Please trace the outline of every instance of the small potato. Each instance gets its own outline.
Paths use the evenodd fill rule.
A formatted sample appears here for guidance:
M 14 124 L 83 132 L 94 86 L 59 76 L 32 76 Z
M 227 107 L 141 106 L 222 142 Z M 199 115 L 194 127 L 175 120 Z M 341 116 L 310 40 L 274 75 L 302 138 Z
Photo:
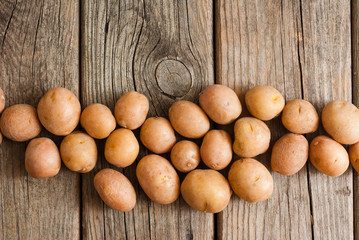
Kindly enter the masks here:
M 237 95 L 232 89 L 223 85 L 215 84 L 209 86 L 200 94 L 199 99 L 199 103 L 202 108 L 211 119 L 215 122 L 222 125 L 231 123 L 238 118 L 242 111 L 242 107 Z
M 3 139 L 2 133 L 0 131 L 0 145 L 2 143 Z
M 179 196 L 180 190 L 180 181 L 176 171 L 172 166 L 169 161 L 162 157 L 161 156 L 152 154 L 153 155 L 148 155 L 142 158 L 138 164 L 136 170 L 136 174 L 139 183 L 146 194 L 151 200 L 157 203 L 162 204 L 169 204 L 177 200 Z
M 210 123 L 208 118 L 202 109 L 197 105 L 189 101 L 181 100 L 173 103 L 169 110 L 169 118 L 172 125 L 175 130 L 181 135 L 185 137 L 194 139 L 203 137 L 207 133 L 210 128 Z
M 97 160 L 97 147 L 95 142 L 93 138 L 91 138 L 88 134 L 81 132 L 77 131 L 70 134 L 64 138 L 60 146 L 60 151 L 61 157 L 65 165 L 71 170 L 76 172 L 85 173 L 91 171 L 95 167 Z
M 239 197 L 248 202 L 252 203 L 266 200 L 270 197 L 273 191 L 273 179 L 270 173 L 264 165 L 258 161 L 254 159 L 250 158 L 246 158 L 235 161 L 232 165 L 229 171 L 228 178 L 231 186 L 233 190 Z
M 196 169 L 187 174 L 181 185 L 181 193 L 183 198 L 189 206 L 199 211 L 210 213 L 217 213 L 221 211 L 226 208 L 230 200 L 232 192 L 229 184 L 226 178 L 222 176 L 219 172 L 211 169 L 202 170 L 200 169 Z
M 343 174 L 347 169 L 349 165 L 349 158 L 348 154 L 346 150 L 342 145 L 330 138 L 322 135 L 313 139 L 310 145 L 309 153 L 309 157 L 311 162 L 314 166 L 316 168 L 321 172 L 329 176 L 338 176 Z
M 332 137 L 338 142 L 344 144 L 353 144 L 359 141 L 359 111 L 357 107 L 351 103 L 346 101 L 341 101 L 337 100 L 328 103 L 324 108 L 322 112 L 322 120 L 323 126 L 327 133 Z
M 349 151 L 349 155 L 350 161 L 354 169 L 359 173 L 359 142 L 355 144 L 350 147 Z
M 103 169 L 96 174 L 94 178 L 94 185 L 96 190 L 102 199 L 109 207 L 118 211 L 130 211 L 135 207 L 136 203 L 136 194 L 135 190 L 133 186 L 126 176 L 119 172 L 109 168 L 107 169 Z
M 285 102 L 284 98 L 280 92 L 274 88 L 269 86 L 258 86 L 251 89 L 247 92 L 245 96 L 245 100 L 247 107 L 248 111 L 255 117 L 263 121 L 270 120 L 278 116 L 284 108 Z
M 235 139 L 233 145 L 233 150 L 238 156 L 243 157 L 254 157 L 267 151 L 269 147 L 271 135 L 270 131 L 266 124 L 260 120 L 250 117 L 244 117 L 237 120 L 234 127 L 234 131 Z
M 130 91 L 121 96 L 118 100 L 115 106 L 115 117 L 118 124 L 122 127 L 133 130 L 139 128 L 144 122 L 146 118 L 147 114 L 149 110 L 149 103 L 147 97 L 142 94 L 134 91 Z
M 37 138 L 32 140 L 31 140 L 26 149 L 25 156 L 25 166 L 26 170 L 31 177 L 36 178 L 47 178 L 55 176 L 59 171 L 61 167 L 61 159 L 59 151 L 55 143 L 51 139 L 47 138 Z
M 79 122 L 80 118 L 81 110 L 81 106 L 79 101 L 77 97 L 69 90 L 64 88 L 58 87 L 49 90 L 40 100 L 38 106 L 38 112 L 39 118 L 42 124 L 47 130 L 55 135 L 61 136 L 65 136 L 71 133 L 77 126 Z
M 182 140 L 174 145 L 171 151 L 171 159 L 172 163 L 177 170 L 185 173 L 191 171 L 197 167 L 199 165 L 200 161 L 200 149 L 196 143 L 186 140 Z
M 232 158 L 232 141 L 230 135 L 226 131 L 222 130 L 210 130 L 205 136 L 202 143 L 200 150 L 202 161 L 210 168 L 217 170 L 221 170 L 225 168 L 231 162 Z
M 271 159 L 271 168 L 275 171 L 283 175 L 292 175 L 300 171 L 303 167 L 307 161 L 308 157 L 309 149 L 309 145 L 307 139 L 302 135 L 295 134 L 289 133 L 283 136 L 279 139 L 277 141 L 274 145 L 272 150 Z
M 0 87 L 0 115 L 3 110 L 4 110 L 5 106 L 5 95 L 2 89 Z
M 0 129 L 3 135 L 7 138 L 13 141 L 22 142 L 27 141 L 37 136 L 41 131 L 42 127 L 39 121 L 36 111 L 34 107 L 27 104 L 18 104 L 10 107 L 6 108 L 2 114 L 0 121 Z
M 105 159 L 110 163 L 118 167 L 123 168 L 131 165 L 136 159 L 139 153 L 139 144 L 136 137 L 131 130 L 124 128 L 120 128 L 111 133 L 107 140 L 106 140 L 104 153 L 105 155 Z
M 141 127 L 140 134 L 140 138 L 143 145 L 151 151 L 157 154 L 167 153 L 171 150 L 173 146 L 176 142 L 176 138 L 175 133 L 169 121 L 162 117 L 152 117 L 147 119 Z
M 296 99 L 291 101 L 284 107 L 282 115 L 282 122 L 285 128 L 294 133 L 301 134 L 311 133 L 316 131 L 319 125 L 319 117 L 317 112 L 313 105 L 309 102 L 301 99 Z

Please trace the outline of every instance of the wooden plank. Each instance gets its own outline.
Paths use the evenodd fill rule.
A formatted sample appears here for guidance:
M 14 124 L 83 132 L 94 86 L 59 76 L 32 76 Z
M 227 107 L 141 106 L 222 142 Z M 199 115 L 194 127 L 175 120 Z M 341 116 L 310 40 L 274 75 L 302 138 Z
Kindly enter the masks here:
M 5 92 L 7 106 L 20 103 L 26 103 L 36 106 L 40 97 L 49 89 L 56 86 L 63 86 L 78 94 L 79 73 L 78 56 L 79 22 L 78 15 L 79 6 L 77 1 L 14 1 L 0 1 L 0 86 Z M 25 170 L 24 161 L 25 143 L 16 143 L 5 139 L 0 148 L 0 239 L 80 239 L 80 208 L 79 175 L 70 171 L 63 165 L 59 174 L 55 177 L 43 180 L 34 179 L 28 176 Z M 58 145 L 61 139 L 56 136 L 55 140 Z M 42 132 L 43 137 L 52 135 Z
M 213 60 L 212 17 L 213 13 L 212 2 L 204 0 L 187 2 L 183 0 L 161 2 L 157 1 L 117 1 L 113 0 L 101 1 L 91 1 L 85 0 L 82 4 L 82 92 L 82 100 L 85 105 L 95 102 L 101 102 L 113 108 L 116 100 L 126 91 L 135 90 L 145 94 L 151 101 L 149 116 L 167 116 L 168 108 L 175 100 L 182 99 L 197 100 L 199 92 L 207 85 L 213 83 Z M 93 176 L 101 168 L 110 166 L 103 158 L 103 150 L 100 149 L 100 162 L 94 172 L 83 176 L 83 239 L 209 239 L 214 237 L 214 219 L 212 214 L 206 214 L 193 211 L 181 199 L 170 205 L 162 206 L 149 201 L 140 187 L 135 176 L 135 164 L 125 169 L 120 169 L 133 183 L 137 193 L 137 204 L 133 211 L 126 213 L 118 212 L 110 209 L 101 202 L 93 187 Z M 148 153 L 141 145 L 140 158 Z

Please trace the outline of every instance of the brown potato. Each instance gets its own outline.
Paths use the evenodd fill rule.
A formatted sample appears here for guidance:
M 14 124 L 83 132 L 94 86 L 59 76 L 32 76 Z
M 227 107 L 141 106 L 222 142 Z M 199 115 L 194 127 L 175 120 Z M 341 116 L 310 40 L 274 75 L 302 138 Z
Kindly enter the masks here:
M 350 147 L 349 151 L 349 155 L 350 161 L 354 169 L 359 173 L 359 142 L 357 143 L 356 143 Z
M 189 206 L 199 211 L 210 213 L 217 213 L 221 211 L 226 208 L 230 200 L 232 192 L 229 184 L 226 178 L 222 176 L 219 172 L 211 169 L 202 170 L 200 169 L 196 169 L 187 174 L 181 185 L 181 193 L 183 198 Z
M 108 107 L 102 104 L 91 104 L 84 109 L 81 115 L 80 121 L 82 126 L 91 137 L 98 139 L 102 139 L 107 138 L 110 134 L 116 127 L 116 120 L 111 111 Z
M 119 125 L 126 128 L 133 130 L 139 128 L 144 122 L 146 118 L 149 108 L 149 103 L 147 97 L 142 94 L 134 91 L 130 91 L 121 96 L 118 100 L 115 106 L 115 117 Z
M 38 106 L 38 115 L 41 122 L 44 127 L 50 132 L 56 135 L 65 136 L 71 133 L 77 126 L 79 122 L 80 118 L 81 110 L 81 106 L 79 101 L 77 97 L 69 90 L 64 88 L 58 87 L 49 90 L 40 100 Z
M 186 173 L 187 172 L 191 171 L 197 167 L 199 165 L 200 161 L 200 149 L 196 143 L 186 140 L 182 140 L 174 145 L 171 151 L 171 161 L 174 166 L 178 171 Z
M 200 95 L 199 98 L 199 103 L 202 108 L 211 119 L 215 122 L 219 124 L 229 124 L 238 118 L 242 111 L 242 107 L 237 95 L 232 89 L 226 86 L 218 84 L 208 86 Z
M 41 131 L 42 127 L 39 121 L 36 111 L 34 107 L 27 104 L 19 104 L 8 107 L 4 111 L 0 119 L 0 129 L 3 135 L 7 138 L 11 140 L 20 142 L 27 141 L 37 136 Z
M 229 171 L 228 178 L 231 186 L 233 190 L 239 197 L 248 202 L 252 203 L 266 200 L 270 197 L 273 191 L 273 179 L 270 173 L 264 165 L 258 161 L 254 159 L 250 158 L 246 158 L 235 161 L 232 165 Z
M 96 174 L 94 178 L 94 185 L 96 190 L 102 199 L 109 207 L 118 211 L 130 211 L 135 207 L 136 203 L 136 194 L 135 190 L 133 186 L 126 176 L 119 172 L 109 168 L 107 169 L 103 169 Z
M 0 87 L 0 114 L 1 114 L 5 107 L 5 95 L 2 89 Z
M 26 149 L 25 156 L 25 166 L 26 170 L 31 177 L 36 178 L 47 178 L 55 176 L 59 171 L 61 167 L 61 159 L 59 151 L 55 143 L 51 139 L 47 138 L 37 138 L 32 140 L 31 140 Z
M 275 171 L 283 175 L 292 175 L 300 171 L 303 167 L 307 161 L 308 157 L 309 149 L 309 145 L 307 139 L 302 135 L 295 134 L 289 133 L 283 136 L 279 139 L 277 141 L 274 145 L 272 150 L 271 159 L 271 168 Z
M 330 138 L 322 135 L 313 139 L 310 145 L 309 153 L 309 157 L 311 162 L 317 170 L 329 176 L 338 176 L 343 174 L 347 169 L 349 165 L 349 158 L 348 154 L 346 150 L 342 145 Z
M 173 103 L 169 110 L 169 118 L 172 125 L 175 130 L 181 135 L 188 138 L 194 138 L 194 139 L 203 137 L 207 133 L 210 128 L 210 123 L 208 118 L 202 109 L 197 105 L 189 101 L 181 100 Z
M 267 151 L 269 147 L 271 135 L 270 131 L 267 125 L 262 121 L 255 118 L 249 117 L 244 117 L 236 121 L 234 128 L 234 133 L 235 137 L 233 145 L 233 150 L 238 156 L 243 157 L 254 157 Z
M 295 99 L 286 104 L 283 110 L 281 119 L 283 124 L 285 128 L 294 133 L 301 134 L 311 133 L 316 131 L 319 125 L 319 117 L 317 112 L 313 105 L 309 102 L 301 99 Z
M 97 147 L 95 142 L 93 138 L 92 138 L 87 134 L 79 131 L 75 131 L 64 138 L 60 146 L 60 151 L 61 157 L 65 165 L 71 170 L 76 172 L 85 173 L 91 171 L 95 167 L 97 160 Z
M 131 130 L 124 128 L 120 128 L 111 133 L 107 140 L 106 140 L 104 153 L 105 155 L 105 159 L 110 163 L 118 167 L 123 168 L 131 165 L 136 159 L 138 155 L 139 151 L 139 144 L 136 137 Z
M 173 146 L 176 142 L 176 138 L 175 133 L 169 121 L 162 117 L 152 117 L 147 119 L 141 127 L 140 134 L 140 138 L 143 145 L 151 151 L 157 154 L 167 153 L 171 150 Z
M 0 145 L 2 143 L 3 139 L 2 133 L 0 131 Z
M 180 190 L 180 181 L 176 171 L 172 166 L 169 161 L 162 157 L 161 156 L 152 154 L 153 155 L 148 155 L 142 158 L 138 164 L 136 170 L 136 174 L 139 183 L 146 194 L 151 200 L 157 203 L 162 204 L 169 204 L 177 200 L 179 196 Z

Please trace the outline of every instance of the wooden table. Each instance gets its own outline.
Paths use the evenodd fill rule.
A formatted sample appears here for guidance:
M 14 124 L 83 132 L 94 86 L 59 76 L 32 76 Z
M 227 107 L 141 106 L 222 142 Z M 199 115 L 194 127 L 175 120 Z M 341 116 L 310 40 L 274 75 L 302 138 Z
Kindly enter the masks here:
M 28 103 L 36 106 L 41 96 L 49 89 L 56 86 L 66 87 L 78 95 L 83 107 L 91 103 L 100 102 L 113 108 L 116 100 L 126 91 L 135 90 L 145 94 L 151 101 L 149 116 L 167 116 L 168 107 L 175 101 L 181 99 L 197 101 L 198 95 L 208 84 L 219 83 L 231 87 L 238 93 L 242 102 L 244 93 L 254 85 L 265 84 L 273 86 L 283 93 L 287 101 L 296 98 L 304 98 L 313 103 L 320 112 L 325 103 L 333 99 L 344 99 L 359 105 L 358 87 L 359 51 L 359 1 L 295 0 L 246 1 L 242 0 L 174 0 L 168 1 L 146 0 L 46 0 L 40 1 L 0 0 L 0 86 L 6 93 L 6 105 Z M 234 195 L 227 209 L 218 214 L 207 214 L 191 210 L 181 198 L 171 205 L 159 205 L 149 201 L 140 187 L 135 176 L 135 164 L 121 171 L 132 181 L 137 191 L 138 201 L 134 210 L 125 213 L 112 210 L 102 203 L 93 186 L 93 175 L 102 168 L 111 167 L 103 158 L 103 141 L 98 141 L 99 160 L 95 170 L 88 174 L 77 174 L 62 167 L 60 174 L 51 179 L 39 180 L 28 177 L 24 167 L 24 154 L 26 143 L 16 143 L 5 140 L 0 148 L 0 239 L 225 239 L 359 239 L 359 193 L 358 174 L 350 168 L 344 175 L 334 178 L 320 174 L 310 163 L 296 175 L 287 177 L 272 172 L 275 184 L 273 195 L 268 201 L 250 205 Z M 278 118 L 269 122 L 274 141 L 286 132 Z M 269 166 L 269 153 L 257 158 Z M 43 131 L 42 136 L 52 136 L 58 144 L 61 139 Z M 139 159 L 149 152 L 142 147 Z M 315 134 L 307 135 L 310 141 Z

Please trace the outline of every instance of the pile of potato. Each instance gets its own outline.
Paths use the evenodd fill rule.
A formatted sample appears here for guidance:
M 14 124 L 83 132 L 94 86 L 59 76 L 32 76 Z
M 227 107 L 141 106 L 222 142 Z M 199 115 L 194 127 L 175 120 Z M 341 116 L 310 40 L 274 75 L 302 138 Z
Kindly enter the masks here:
M 294 175 L 304 167 L 308 158 L 319 171 L 330 176 L 339 176 L 347 170 L 350 160 L 355 169 L 359 171 L 359 110 L 352 104 L 345 101 L 332 101 L 325 106 L 322 112 L 322 123 L 324 128 L 332 138 L 323 135 L 315 137 L 309 145 L 307 140 L 302 134 L 314 133 L 318 128 L 320 120 L 317 112 L 311 103 L 301 99 L 292 100 L 285 105 L 285 101 L 280 92 L 269 86 L 258 86 L 251 89 L 245 94 L 245 104 L 252 117 L 239 117 L 242 112 L 242 105 L 235 92 L 224 85 L 210 85 L 199 95 L 199 105 L 189 101 L 177 101 L 169 108 L 168 119 L 161 117 L 147 117 L 149 106 L 148 100 L 144 95 L 134 91 L 127 92 L 118 99 L 113 114 L 107 106 L 98 103 L 87 106 L 82 112 L 79 100 L 72 92 L 64 88 L 52 88 L 40 99 L 37 109 L 27 104 L 14 105 L 5 109 L 5 96 L 0 88 L 0 131 L 8 139 L 21 142 L 30 140 L 25 153 L 25 166 L 29 175 L 35 178 L 46 178 L 55 176 L 61 168 L 61 161 L 73 172 L 87 173 L 95 167 L 98 155 L 95 139 L 106 139 L 104 154 L 106 161 L 119 168 L 124 168 L 133 164 L 138 157 L 140 145 L 132 130 L 140 128 L 140 140 L 145 147 L 153 153 L 143 157 L 137 164 L 136 175 L 139 183 L 146 195 L 153 201 L 160 204 L 170 204 L 177 200 L 180 194 L 191 207 L 197 210 L 210 213 L 220 212 L 228 205 L 233 191 L 238 196 L 248 202 L 264 201 L 269 198 L 273 190 L 273 179 L 269 169 L 253 158 L 266 152 L 270 146 L 271 132 L 265 122 L 281 115 L 282 124 L 289 132 L 276 141 L 271 152 L 271 169 L 283 175 Z M 112 169 L 101 169 L 94 178 L 94 185 L 99 195 L 108 206 L 119 211 L 128 211 L 134 208 L 136 201 L 136 192 L 131 182 L 121 173 Z M 56 136 L 64 136 L 59 149 L 50 138 L 35 138 L 43 127 Z M 215 124 L 226 125 L 234 123 L 234 141 L 225 130 L 211 129 L 210 118 Z M 219 171 L 230 165 L 227 179 Z M 177 171 L 187 173 L 181 184 Z M 200 148 L 192 139 L 203 138 Z M 209 168 L 203 169 L 196 169 L 201 161 Z M 176 132 L 186 139 L 177 143 Z M 341 144 L 352 144 L 348 153 Z M 231 164 L 233 157 L 233 152 L 241 158 Z M 170 161 L 158 154 L 170 153 Z M 74 131 L 80 122 L 84 131 Z M 117 124 L 121 127 L 116 129 Z

